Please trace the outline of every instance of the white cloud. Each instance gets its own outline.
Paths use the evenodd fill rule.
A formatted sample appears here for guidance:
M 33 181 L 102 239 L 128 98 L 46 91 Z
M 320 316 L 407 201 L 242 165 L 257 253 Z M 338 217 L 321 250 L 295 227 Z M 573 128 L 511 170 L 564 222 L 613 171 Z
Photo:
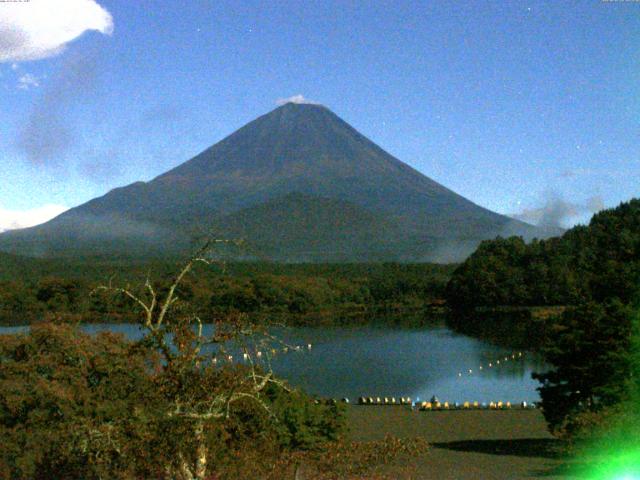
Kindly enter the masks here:
M 0 207 L 0 232 L 14 229 L 25 228 L 43 223 L 55 217 L 68 209 L 68 207 L 54 204 L 47 204 L 40 207 L 27 210 L 10 210 Z
M 276 105 L 284 105 L 288 103 L 301 104 L 308 104 L 319 105 L 319 103 L 305 98 L 302 94 L 298 94 L 287 98 L 280 98 L 276 100 Z
M 33 75 L 28 73 L 19 77 L 18 82 L 18 88 L 24 90 L 28 90 L 33 87 L 39 87 L 39 83 L 38 78 Z
M 11 62 L 37 60 L 61 53 L 67 44 L 89 30 L 93 30 L 109 35 L 113 32 L 113 19 L 109 12 L 93 0 L 31 0 L 27 2 L 5 2 L 0 4 L 0 62 Z

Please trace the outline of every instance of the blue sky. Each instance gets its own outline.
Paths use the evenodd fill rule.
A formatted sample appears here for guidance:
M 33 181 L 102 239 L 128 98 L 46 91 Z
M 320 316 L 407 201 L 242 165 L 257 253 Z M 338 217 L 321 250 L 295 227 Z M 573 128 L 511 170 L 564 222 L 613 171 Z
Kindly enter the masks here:
M 149 179 L 185 161 L 254 118 L 276 107 L 276 100 L 298 94 L 325 105 L 386 150 L 428 176 L 481 205 L 504 214 L 522 213 L 530 221 L 554 215 L 564 225 L 586 220 L 593 211 L 640 195 L 640 2 L 592 1 L 415 2 L 295 1 L 268 2 L 202 1 L 56 0 L 59 18 L 47 13 L 37 18 L 15 8 L 46 9 L 49 0 L 33 0 L 27 3 L 0 3 L 0 170 L 0 229 L 32 223 L 130 182 Z M 14 35 L 16 22 L 31 33 L 30 45 L 19 44 L 26 37 Z M 58 34 L 50 22 L 72 22 Z

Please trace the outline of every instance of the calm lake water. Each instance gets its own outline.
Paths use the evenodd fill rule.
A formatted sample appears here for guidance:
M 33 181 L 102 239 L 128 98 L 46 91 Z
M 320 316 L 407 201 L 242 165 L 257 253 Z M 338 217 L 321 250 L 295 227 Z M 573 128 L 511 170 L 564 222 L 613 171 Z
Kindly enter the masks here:
M 524 351 L 519 358 L 518 352 L 455 333 L 444 327 L 409 329 L 366 327 L 332 327 L 312 328 L 285 328 L 274 332 L 278 337 L 295 345 L 304 345 L 302 351 L 275 355 L 272 361 L 273 371 L 310 393 L 326 397 L 355 399 L 360 396 L 409 396 L 413 399 L 428 399 L 434 394 L 442 401 L 458 402 L 469 401 L 489 402 L 493 401 L 530 402 L 540 400 L 536 390 L 538 383 L 530 378 L 533 371 L 542 371 L 546 368 L 540 359 Z M 138 325 L 122 324 L 83 325 L 85 331 L 93 333 L 106 330 L 122 333 L 133 339 L 142 336 Z M 0 327 L 0 334 L 21 331 L 27 327 Z M 312 344 L 311 351 L 306 348 L 308 343 Z

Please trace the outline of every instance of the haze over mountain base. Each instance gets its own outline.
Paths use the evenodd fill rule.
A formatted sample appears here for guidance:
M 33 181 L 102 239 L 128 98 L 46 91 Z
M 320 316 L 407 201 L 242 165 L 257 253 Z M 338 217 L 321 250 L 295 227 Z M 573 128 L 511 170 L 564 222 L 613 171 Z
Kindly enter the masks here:
M 425 176 L 381 149 L 325 107 L 318 105 L 288 103 L 253 121 L 190 160 L 148 182 L 138 182 L 112 191 L 64 213 L 43 225 L 0 234 L 0 250 L 24 255 L 54 257 L 85 255 L 150 256 L 172 255 L 187 252 L 202 235 L 211 234 L 221 238 L 245 238 L 251 246 L 249 257 L 288 262 L 422 261 L 449 262 L 461 260 L 473 251 L 480 241 L 498 236 L 520 235 L 528 239 L 556 234 L 484 209 Z

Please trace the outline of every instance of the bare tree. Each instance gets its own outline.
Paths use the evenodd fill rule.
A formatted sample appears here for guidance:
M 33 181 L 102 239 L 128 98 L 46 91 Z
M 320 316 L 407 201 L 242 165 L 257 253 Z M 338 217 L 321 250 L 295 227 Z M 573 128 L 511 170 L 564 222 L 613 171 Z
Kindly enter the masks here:
M 209 240 L 184 264 L 162 295 L 147 277 L 142 294 L 128 287 L 101 286 L 97 289 L 129 297 L 143 312 L 141 323 L 145 333 L 144 342 L 162 355 L 162 368 L 159 385 L 167 400 L 166 419 L 186 424 L 192 433 L 189 452 L 179 447 L 171 462 L 164 467 L 166 478 L 180 480 L 204 480 L 210 470 L 208 445 L 205 433 L 206 429 L 228 418 L 233 404 L 242 401 L 253 402 L 273 418 L 272 413 L 263 393 L 270 383 L 288 390 L 285 383 L 274 377 L 270 362 L 270 346 L 275 342 L 283 344 L 285 349 L 300 349 L 285 344 L 251 323 L 246 315 L 238 314 L 212 320 L 213 325 L 211 333 L 205 334 L 205 321 L 178 296 L 180 285 L 197 264 L 212 265 L 211 254 L 213 248 L 222 244 L 241 245 L 241 241 Z M 233 352 L 240 352 L 243 368 L 234 368 L 232 350 L 227 349 L 231 343 L 235 346 Z M 232 375 L 220 376 L 224 368 L 234 371 Z

